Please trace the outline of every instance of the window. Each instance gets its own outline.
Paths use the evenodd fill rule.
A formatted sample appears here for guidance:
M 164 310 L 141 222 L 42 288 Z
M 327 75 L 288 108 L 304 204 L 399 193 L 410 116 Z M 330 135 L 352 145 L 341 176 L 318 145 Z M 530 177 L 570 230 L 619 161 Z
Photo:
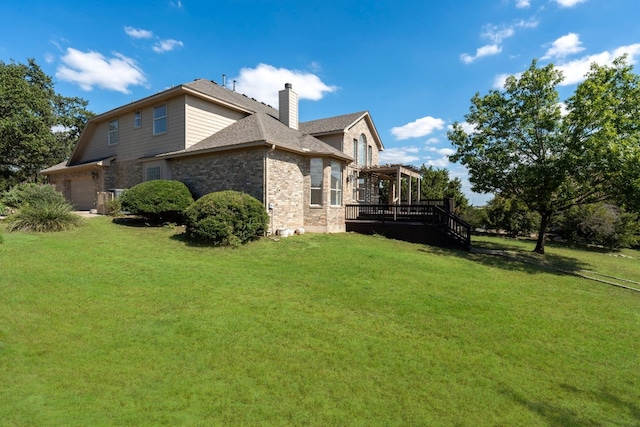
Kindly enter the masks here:
M 152 167 L 148 167 L 146 168 L 146 172 L 145 181 L 157 180 L 161 179 L 161 167 L 159 166 L 154 166 Z
M 167 132 L 167 111 L 166 104 L 160 106 L 154 107 L 153 114 L 153 134 L 155 135 Z
M 331 161 L 331 206 L 340 206 L 342 203 L 342 167 L 340 163 L 336 161 Z
M 116 120 L 111 120 L 108 125 L 108 145 L 113 145 L 118 143 L 118 119 L 114 119 Z
M 363 178 L 358 178 L 357 181 L 357 201 L 360 202 L 364 202 L 366 197 L 366 186 L 365 179 Z
M 359 164 L 358 159 L 358 139 L 353 139 L 353 155 L 355 162 L 356 166 L 357 165 Z
M 310 201 L 310 205 L 322 205 L 323 177 L 323 160 L 319 158 L 312 158 L 310 161 L 311 192 Z
M 364 166 L 367 164 L 366 153 L 366 149 L 367 145 L 366 138 L 364 134 L 361 134 L 358 143 L 357 165 L 360 166 Z
M 141 126 L 141 112 L 139 111 L 135 111 L 134 114 L 134 128 L 140 128 Z
M 367 164 L 368 166 L 372 166 L 372 147 L 370 144 L 368 147 Z

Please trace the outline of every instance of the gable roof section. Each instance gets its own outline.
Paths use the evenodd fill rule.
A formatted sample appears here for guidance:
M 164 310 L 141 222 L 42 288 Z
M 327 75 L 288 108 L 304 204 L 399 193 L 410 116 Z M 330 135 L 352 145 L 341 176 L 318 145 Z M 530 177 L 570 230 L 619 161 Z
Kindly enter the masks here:
M 371 117 L 368 111 L 360 111 L 362 112 L 357 112 L 333 117 L 300 123 L 299 127 L 302 132 L 312 135 L 320 135 L 346 132 L 348 130 L 361 120 L 363 119 L 367 121 L 369 127 L 380 150 L 384 150 L 384 146 Z
M 309 156 L 315 155 L 332 157 L 347 161 L 354 161 L 351 157 L 312 136 L 290 128 L 268 114 L 258 112 L 240 120 L 219 131 L 198 143 L 186 149 L 160 155 L 156 157 L 167 158 L 187 156 L 232 149 L 264 145 L 277 147 L 283 150 Z

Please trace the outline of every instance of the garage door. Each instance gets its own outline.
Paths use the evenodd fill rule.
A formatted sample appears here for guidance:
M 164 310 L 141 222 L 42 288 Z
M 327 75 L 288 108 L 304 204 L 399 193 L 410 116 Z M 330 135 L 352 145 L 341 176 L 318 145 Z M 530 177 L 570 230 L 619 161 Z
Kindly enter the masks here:
M 71 190 L 71 202 L 75 210 L 89 210 L 95 208 L 95 189 L 92 177 L 75 179 L 70 182 Z

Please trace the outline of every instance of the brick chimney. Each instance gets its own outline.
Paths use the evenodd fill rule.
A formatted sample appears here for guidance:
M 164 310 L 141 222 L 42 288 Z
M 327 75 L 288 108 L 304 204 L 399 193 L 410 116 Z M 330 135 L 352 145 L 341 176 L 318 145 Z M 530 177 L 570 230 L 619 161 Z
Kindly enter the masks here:
M 279 120 L 292 129 L 298 130 L 298 94 L 292 90 L 292 83 L 285 83 L 285 89 L 279 91 Z

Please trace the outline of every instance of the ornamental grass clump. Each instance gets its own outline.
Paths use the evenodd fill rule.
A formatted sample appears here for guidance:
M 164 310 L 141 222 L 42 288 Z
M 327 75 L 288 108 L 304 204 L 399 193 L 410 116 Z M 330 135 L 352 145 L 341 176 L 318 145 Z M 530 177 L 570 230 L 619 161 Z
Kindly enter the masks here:
M 21 203 L 17 212 L 7 218 L 7 231 L 30 231 L 39 232 L 60 231 L 69 230 L 78 226 L 82 222 L 82 218 L 72 212 L 73 208 L 64 198 L 63 194 L 58 192 L 51 185 L 38 185 L 27 190 L 25 199 Z
M 250 195 L 235 191 L 222 191 L 208 194 L 199 199 L 185 210 L 185 221 L 187 234 L 193 239 L 208 242 L 218 246 L 238 246 L 263 236 L 267 229 L 268 223 L 268 216 L 262 203 Z
M 161 224 L 166 222 L 179 223 L 183 222 L 183 217 L 184 211 L 194 200 L 190 192 L 184 183 L 178 181 L 160 180 L 152 180 L 137 185 L 125 191 L 119 198 L 122 210 L 130 212 L 132 214 L 141 216 L 150 223 L 157 224 Z

